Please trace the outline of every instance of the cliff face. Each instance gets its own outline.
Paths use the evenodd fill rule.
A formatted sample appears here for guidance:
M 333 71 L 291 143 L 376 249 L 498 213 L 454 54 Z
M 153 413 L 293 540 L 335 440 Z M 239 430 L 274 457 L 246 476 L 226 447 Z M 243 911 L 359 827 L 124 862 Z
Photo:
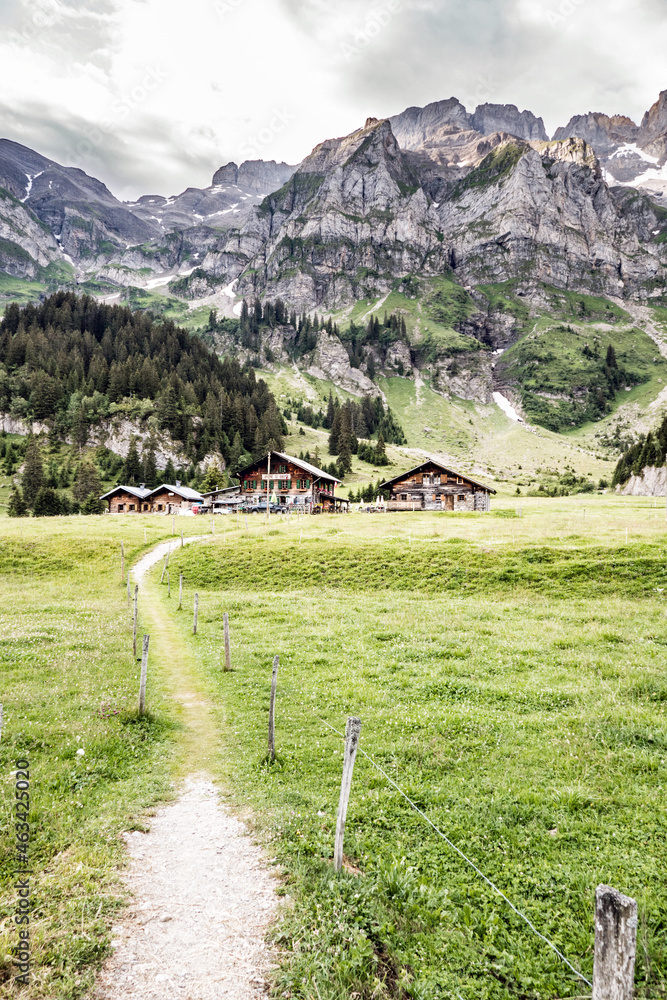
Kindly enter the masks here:
M 665 282 L 665 250 L 654 234 L 663 230 L 660 215 L 648 199 L 610 192 L 593 149 L 581 139 L 529 142 L 496 133 L 489 152 L 478 146 L 475 165 L 464 171 L 419 160 L 417 151 L 401 151 L 389 121 L 370 119 L 363 128 L 346 137 L 321 143 L 299 167 L 288 183 L 251 212 L 245 225 L 212 247 L 203 265 L 226 281 L 239 278 L 239 294 L 279 296 L 296 305 L 337 307 L 350 300 L 387 293 L 405 274 L 436 275 L 451 270 L 465 284 L 506 281 L 519 275 L 569 288 L 587 289 L 604 294 L 641 294 L 645 282 Z M 429 193 L 437 178 L 447 193 L 436 203 Z
M 101 280 L 110 285 L 145 284 L 155 277 L 173 293 L 189 299 L 217 293 L 238 278 L 237 294 L 281 296 L 297 307 L 336 307 L 362 297 L 377 297 L 411 275 L 435 276 L 451 270 L 464 282 L 500 281 L 518 277 L 554 282 L 562 287 L 644 298 L 665 288 L 666 216 L 660 200 L 667 195 L 667 94 L 665 90 L 638 125 L 625 116 L 590 113 L 573 117 L 549 143 L 540 117 L 511 105 L 483 104 L 470 113 L 455 97 L 403 112 L 387 120 L 371 119 L 348 136 L 322 141 L 299 166 L 256 160 L 219 167 L 207 189 L 191 188 L 172 198 L 149 194 L 132 203 L 121 204 L 102 183 L 77 169 L 66 168 L 14 142 L 0 141 L 0 269 L 16 277 L 35 278 L 53 264 L 63 280 Z

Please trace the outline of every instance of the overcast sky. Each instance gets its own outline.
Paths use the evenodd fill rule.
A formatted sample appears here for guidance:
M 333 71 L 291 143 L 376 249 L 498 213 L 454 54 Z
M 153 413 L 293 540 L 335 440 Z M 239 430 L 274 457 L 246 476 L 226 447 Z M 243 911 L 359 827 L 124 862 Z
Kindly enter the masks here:
M 471 110 L 478 102 L 513 103 L 543 117 L 549 134 L 573 115 L 591 110 L 627 114 L 637 121 L 667 85 L 667 5 L 664 0 L 186 0 L 0 0 L 0 135 L 21 142 L 65 164 L 79 166 L 104 180 L 117 196 L 129 199 L 145 193 L 175 194 L 189 186 L 207 186 L 215 169 L 226 161 L 259 158 L 299 162 L 319 140 L 353 131 L 370 115 L 383 118 L 411 106 L 456 96 Z

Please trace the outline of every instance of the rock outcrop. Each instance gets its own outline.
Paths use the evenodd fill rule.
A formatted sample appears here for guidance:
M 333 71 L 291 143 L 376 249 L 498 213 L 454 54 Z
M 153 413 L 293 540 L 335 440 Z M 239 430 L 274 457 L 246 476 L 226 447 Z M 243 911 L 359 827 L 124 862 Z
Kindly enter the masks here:
M 667 489 L 667 468 L 645 467 L 640 476 L 632 475 L 625 485 L 616 487 L 616 491 L 622 495 L 641 496 L 658 496 L 665 497 Z

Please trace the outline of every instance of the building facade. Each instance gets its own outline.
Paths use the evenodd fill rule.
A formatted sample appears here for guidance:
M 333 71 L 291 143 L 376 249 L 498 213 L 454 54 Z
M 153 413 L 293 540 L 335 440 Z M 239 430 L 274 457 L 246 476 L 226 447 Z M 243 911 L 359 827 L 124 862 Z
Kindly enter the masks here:
M 478 511 L 485 512 L 490 510 L 490 496 L 497 491 L 472 479 L 468 475 L 448 468 L 433 460 L 428 460 L 420 465 L 382 484 L 380 488 L 389 492 L 390 497 L 386 504 L 387 511 L 410 511 L 433 510 L 458 511 Z
M 337 478 L 305 461 L 282 453 L 272 452 L 239 472 L 241 495 L 246 503 L 251 504 L 266 502 L 268 492 L 270 501 L 282 505 L 294 505 L 327 510 L 335 508 L 343 503 L 340 498 L 335 497 L 335 487 L 341 483 Z
M 175 485 L 163 484 L 151 491 L 147 498 L 152 513 L 162 513 L 167 514 L 190 510 L 195 506 L 203 505 L 203 496 L 195 490 L 182 486 L 178 481 Z
M 151 491 L 143 486 L 133 487 L 119 485 L 100 498 L 108 503 L 108 513 L 138 513 L 150 510 L 150 503 L 146 500 Z

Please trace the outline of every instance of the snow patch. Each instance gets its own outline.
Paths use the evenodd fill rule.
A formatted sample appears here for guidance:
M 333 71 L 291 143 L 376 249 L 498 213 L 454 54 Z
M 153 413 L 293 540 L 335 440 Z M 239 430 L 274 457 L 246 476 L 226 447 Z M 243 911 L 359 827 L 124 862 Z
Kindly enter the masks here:
M 497 391 L 493 391 L 493 400 L 508 417 L 510 419 L 516 422 L 524 422 L 508 399 L 501 393 Z
M 33 181 L 43 173 L 43 170 L 34 175 L 26 174 L 27 182 L 26 193 L 24 197 L 20 199 L 21 203 L 25 203 L 29 197 L 33 186 Z
M 238 281 L 238 278 L 232 280 L 228 285 L 223 288 L 222 293 L 224 296 L 231 298 L 235 297 L 235 287 Z

